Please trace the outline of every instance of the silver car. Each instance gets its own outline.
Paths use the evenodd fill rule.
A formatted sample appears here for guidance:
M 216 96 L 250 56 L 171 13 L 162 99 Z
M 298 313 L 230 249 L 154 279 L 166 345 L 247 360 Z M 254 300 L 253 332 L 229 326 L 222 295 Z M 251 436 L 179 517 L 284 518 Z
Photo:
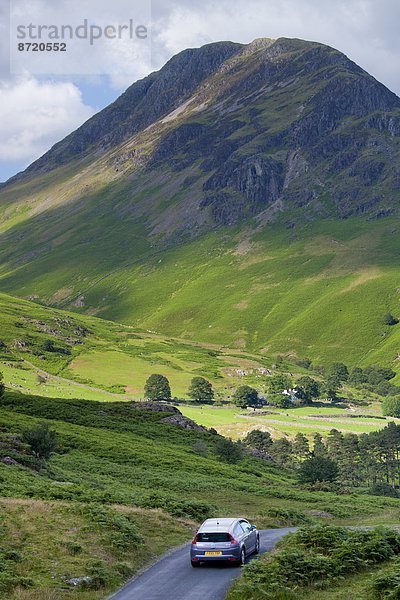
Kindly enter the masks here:
M 249 555 L 260 552 L 260 540 L 259 533 L 256 527 L 243 518 L 221 518 L 219 519 L 207 519 L 200 527 L 192 541 L 190 552 L 191 563 L 193 567 L 198 567 L 201 563 L 219 561 L 229 561 L 238 565 L 243 565 Z

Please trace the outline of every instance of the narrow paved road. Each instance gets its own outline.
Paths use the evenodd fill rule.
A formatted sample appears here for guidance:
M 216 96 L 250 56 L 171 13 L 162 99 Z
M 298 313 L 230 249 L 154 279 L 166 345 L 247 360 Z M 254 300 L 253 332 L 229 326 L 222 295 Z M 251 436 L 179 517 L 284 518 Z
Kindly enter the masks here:
M 190 564 L 189 555 L 189 544 L 165 556 L 112 596 L 112 600 L 223 600 L 234 579 L 240 575 L 242 569 L 231 565 L 217 564 L 204 566 L 198 569 L 193 569 Z M 260 531 L 261 553 L 271 550 L 279 539 L 296 528 L 284 528 Z

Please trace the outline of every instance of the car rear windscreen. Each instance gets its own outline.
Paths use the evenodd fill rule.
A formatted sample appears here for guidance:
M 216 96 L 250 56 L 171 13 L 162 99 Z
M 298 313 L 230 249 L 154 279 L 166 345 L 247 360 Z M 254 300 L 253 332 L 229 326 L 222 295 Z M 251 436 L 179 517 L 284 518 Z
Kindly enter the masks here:
M 214 532 L 208 533 L 203 532 L 205 533 L 198 533 L 197 536 L 197 541 L 200 542 L 230 542 L 231 540 L 229 533 L 223 532 Z

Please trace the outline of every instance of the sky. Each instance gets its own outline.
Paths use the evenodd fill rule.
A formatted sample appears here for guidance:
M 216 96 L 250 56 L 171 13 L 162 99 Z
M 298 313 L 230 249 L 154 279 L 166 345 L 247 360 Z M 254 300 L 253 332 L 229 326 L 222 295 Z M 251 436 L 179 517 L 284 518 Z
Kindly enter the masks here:
M 222 40 L 248 43 L 257 38 L 295 37 L 325 43 L 340 50 L 400 96 L 400 38 L 398 31 L 400 20 L 400 2 L 396 0 L 211 0 L 79 0 L 0 0 L 0 181 L 4 181 L 30 164 L 57 142 L 115 99 L 133 82 L 160 68 L 173 55 L 184 49 Z M 81 46 L 70 44 L 75 51 L 61 56 L 72 61 L 68 67 L 58 61 L 58 73 L 46 64 L 46 57 L 16 51 L 15 29 L 10 19 L 10 14 L 22 15 L 26 22 L 32 22 L 41 14 L 52 14 L 54 19 L 62 15 L 65 22 L 77 23 L 84 17 L 89 17 L 89 23 L 126 23 L 131 17 L 135 24 L 146 24 L 148 35 L 145 43 L 127 40 L 100 40 L 83 52 Z

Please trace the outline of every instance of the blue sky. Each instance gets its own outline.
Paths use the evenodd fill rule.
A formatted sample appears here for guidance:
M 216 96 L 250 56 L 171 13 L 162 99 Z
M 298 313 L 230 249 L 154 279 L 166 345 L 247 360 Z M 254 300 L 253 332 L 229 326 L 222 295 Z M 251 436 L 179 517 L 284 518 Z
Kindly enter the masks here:
M 108 74 L 100 76 L 36 74 L 27 70 L 17 75 L 10 74 L 8 2 L 29 2 L 33 0 L 0 0 L 0 182 L 23 169 L 66 135 L 75 129 L 93 114 L 113 101 L 134 81 L 159 68 L 173 55 L 188 47 L 195 47 L 214 41 L 229 40 L 247 43 L 258 37 L 295 37 L 323 42 L 339 49 L 395 92 L 400 95 L 400 37 L 397 32 L 400 21 L 400 3 L 396 0 L 279 0 L 204 0 L 153 0 L 151 7 L 151 57 L 141 59 L 130 55 L 131 46 L 125 45 L 121 54 L 111 52 L 105 44 L 99 48 L 99 60 L 107 64 Z M 107 19 L 113 10 L 117 19 L 126 17 L 126 0 L 107 1 Z M 70 6 L 60 0 L 35 0 L 45 7 Z M 96 5 L 98 14 L 105 9 L 99 0 Z M 81 5 L 92 0 L 79 0 Z

